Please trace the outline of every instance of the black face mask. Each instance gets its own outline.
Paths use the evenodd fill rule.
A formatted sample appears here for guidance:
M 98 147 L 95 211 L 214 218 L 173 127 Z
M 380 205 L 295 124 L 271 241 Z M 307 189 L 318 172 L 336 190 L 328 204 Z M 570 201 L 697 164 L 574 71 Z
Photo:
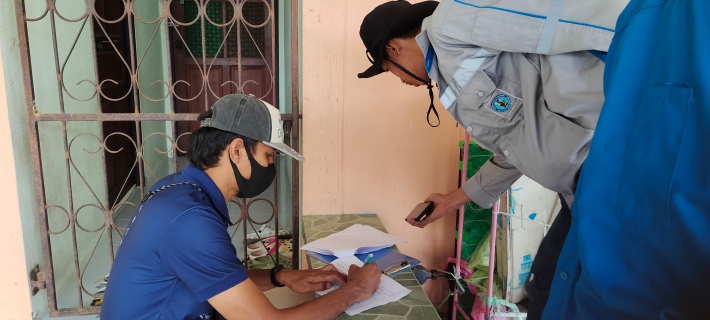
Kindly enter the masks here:
M 230 160 L 235 176 L 237 184 L 239 188 L 239 193 L 237 196 L 241 198 L 252 198 L 259 195 L 265 191 L 273 182 L 276 174 L 276 170 L 274 164 L 271 164 L 266 167 L 260 165 L 254 158 L 249 148 L 245 148 L 249 160 L 251 165 L 251 176 L 249 180 L 246 179 L 242 176 L 234 162 Z

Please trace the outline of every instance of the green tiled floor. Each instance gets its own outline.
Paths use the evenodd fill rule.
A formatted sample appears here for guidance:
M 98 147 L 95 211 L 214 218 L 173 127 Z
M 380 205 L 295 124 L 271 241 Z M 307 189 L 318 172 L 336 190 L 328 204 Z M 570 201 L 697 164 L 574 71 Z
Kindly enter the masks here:
M 343 313 L 338 319 L 371 320 L 390 320 L 401 319 L 421 320 L 440 319 L 438 314 L 411 271 L 406 271 L 394 277 L 395 280 L 412 291 L 408 296 L 395 302 L 369 310 L 352 317 Z M 346 215 L 316 215 L 303 217 L 305 243 L 325 237 L 331 234 L 345 229 L 355 224 L 371 226 L 386 233 L 387 231 L 376 214 L 350 214 Z M 326 265 L 317 259 L 308 257 L 309 268 L 316 268 Z

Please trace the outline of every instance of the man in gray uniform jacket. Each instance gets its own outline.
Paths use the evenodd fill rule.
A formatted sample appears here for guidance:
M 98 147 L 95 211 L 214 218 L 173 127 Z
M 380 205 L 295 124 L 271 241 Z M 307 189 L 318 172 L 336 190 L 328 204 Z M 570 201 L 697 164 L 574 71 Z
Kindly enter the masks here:
M 416 86 L 427 85 L 432 101 L 426 117 L 431 126 L 431 111 L 438 115 L 433 105 L 432 80 L 438 85 L 440 102 L 477 143 L 495 154 L 476 174 L 458 189 L 448 194 L 433 194 L 426 200 L 435 202 L 434 212 L 422 222 L 407 221 L 414 226 L 423 227 L 470 201 L 488 209 L 512 183 L 524 174 L 545 187 L 559 193 L 563 207 L 542 243 L 532 266 L 533 277 L 526 287 L 530 301 L 528 319 L 540 318 L 545 305 L 559 255 L 571 223 L 570 207 L 573 201 L 577 177 L 586 157 L 603 102 L 603 53 L 607 50 L 614 33 L 613 26 L 626 1 L 569 1 L 544 0 L 522 3 L 512 0 L 444 0 L 440 2 L 425 1 L 413 5 L 405 1 L 391 1 L 378 6 L 364 18 L 360 32 L 371 67 L 357 77 L 368 78 L 384 72 L 392 72 L 404 83 Z

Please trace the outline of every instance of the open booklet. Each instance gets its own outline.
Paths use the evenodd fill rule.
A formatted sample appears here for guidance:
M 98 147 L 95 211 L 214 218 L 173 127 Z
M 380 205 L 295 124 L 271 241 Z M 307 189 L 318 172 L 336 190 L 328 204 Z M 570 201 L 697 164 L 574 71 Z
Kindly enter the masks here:
M 305 250 L 315 252 L 326 255 L 333 255 L 339 257 L 349 257 L 358 254 L 373 252 L 381 249 L 390 247 L 405 240 L 396 236 L 385 233 L 370 226 L 355 224 L 343 230 L 320 239 L 312 241 L 307 244 L 302 246 L 300 250 Z
M 398 300 L 408 295 L 411 291 L 387 276 L 383 275 L 381 277 L 381 282 L 375 293 L 369 298 L 354 304 L 345 311 L 348 315 L 352 316 L 375 307 L 381 306 Z M 337 258 L 332 263 L 340 272 L 347 275 L 350 265 L 354 264 L 361 267 L 365 264 L 354 256 Z M 329 289 L 315 292 L 321 296 L 336 290 L 341 286 L 335 285 Z
M 387 248 L 372 252 L 373 256 L 371 259 L 372 262 L 376 262 L 379 270 L 390 277 L 393 277 L 420 264 L 421 261 L 409 256 L 400 253 L 392 247 Z M 310 251 L 306 251 L 307 255 L 326 263 L 331 263 L 338 258 L 333 255 L 326 255 L 319 253 Z M 356 254 L 355 257 L 362 261 L 366 260 L 369 253 L 365 253 L 361 254 Z

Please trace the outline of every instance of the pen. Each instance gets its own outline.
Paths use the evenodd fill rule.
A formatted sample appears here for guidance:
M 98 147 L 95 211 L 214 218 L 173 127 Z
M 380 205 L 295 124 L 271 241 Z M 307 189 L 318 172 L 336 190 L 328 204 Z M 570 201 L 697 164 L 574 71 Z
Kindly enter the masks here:
M 371 260 L 373 256 L 373 254 L 371 253 L 369 254 L 368 255 L 365 261 L 364 260 L 364 265 L 367 265 Z

